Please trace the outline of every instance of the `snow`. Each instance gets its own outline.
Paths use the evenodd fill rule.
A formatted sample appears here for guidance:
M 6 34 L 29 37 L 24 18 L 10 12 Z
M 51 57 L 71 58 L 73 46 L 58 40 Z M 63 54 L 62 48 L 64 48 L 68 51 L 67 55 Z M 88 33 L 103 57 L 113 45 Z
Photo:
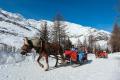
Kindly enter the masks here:
M 17 35 L 6 34 L 8 33 L 4 34 L 6 33 L 0 33 L 1 37 L 0 35 L 0 43 L 2 43 L 6 44 L 10 46 L 14 46 L 17 45 L 16 48 L 20 48 L 23 41 L 22 42 L 24 36 L 25 37 L 32 37 L 38 34 L 39 34 L 39 29 L 40 31 L 42 22 L 46 21 L 49 27 L 49 30 L 52 31 L 52 28 L 53 22 L 48 20 L 41 20 L 27 19 L 25 18 L 21 15 L 17 13 L 13 13 L 6 11 L 2 9 L 0 9 L 0 31 L 5 31 L 16 34 Z M 106 37 L 107 38 L 109 39 L 110 35 L 110 32 L 105 31 L 103 30 L 99 30 L 88 26 L 84 26 L 79 24 L 77 24 L 70 22 L 65 21 L 64 24 L 66 25 L 66 29 L 69 37 L 73 44 L 77 44 L 76 43 L 79 37 L 82 43 L 84 39 L 85 40 L 86 37 L 88 40 L 89 35 L 93 35 L 96 38 L 102 43 L 107 43 Z M 28 28 L 30 30 L 27 30 Z M 101 45 L 104 46 L 104 45 L 105 44 Z M 27 29 L 25 29 L 26 27 Z M 22 26 L 24 27 L 21 27 Z M 8 37 L 9 36 L 11 37 Z M 13 44 L 14 43 L 16 44 Z
M 21 57 L 23 56 L 18 53 L 12 53 L 0 52 L 0 65 L 5 64 L 11 64 L 20 62 L 24 60 L 25 58 L 26 57 Z
M 41 68 L 40 68 L 35 59 L 31 56 L 26 57 L 22 62 L 20 62 L 9 64 L 1 64 L 0 67 L 0 80 L 120 80 L 119 73 L 120 75 L 120 61 L 119 63 L 120 57 L 120 53 L 112 53 L 114 54 L 109 54 L 109 55 L 108 59 L 102 59 L 104 58 L 98 59 L 100 58 L 95 58 L 94 54 L 89 54 L 88 56 L 89 62 L 85 64 L 80 66 L 76 65 L 66 65 L 60 66 L 60 64 L 58 68 L 54 68 L 52 64 L 52 67 L 51 65 L 49 71 L 45 71 Z M 50 64 L 53 63 L 52 59 L 50 59 Z M 8 60 L 11 60 L 10 56 L 9 58 L 8 56 Z
M 29 53 L 30 56 L 24 57 L 26 56 L 21 56 L 19 52 L 17 53 L 12 53 L 0 52 L 0 80 L 120 80 L 118 73 L 119 75 L 120 73 L 120 67 L 119 69 L 120 64 L 119 59 L 120 61 L 120 53 L 109 54 L 109 58 L 107 59 L 96 59 L 93 53 L 88 55 L 89 59 L 89 62 L 85 64 L 80 66 L 78 65 L 60 65 L 60 63 L 58 68 L 53 67 L 55 63 L 55 59 L 49 58 L 49 63 L 50 67 L 49 71 L 45 71 L 41 68 L 39 66 L 36 61 L 36 60 L 38 56 Z M 0 32 L 0 43 L 3 43 L 13 47 L 13 46 L 20 49 L 23 44 L 23 38 L 26 37 L 30 37 L 30 38 L 35 36 L 40 32 L 37 30 L 41 29 L 41 26 L 42 22 L 47 21 L 49 28 L 49 30 L 52 30 L 53 21 L 43 20 L 39 20 L 39 21 L 32 19 L 25 19 L 22 15 L 5 11 L 5 10 L 0 9 L 0 31 L 4 31 L 2 32 Z M 92 35 L 99 40 L 98 41 L 96 44 L 99 43 L 103 48 L 107 47 L 107 42 L 106 38 L 108 38 L 109 40 L 110 34 L 110 33 L 106 31 L 102 30 L 98 30 L 94 28 L 73 23 L 65 21 L 66 29 L 71 40 L 73 44 L 76 44 L 78 38 L 83 42 L 84 38 L 88 39 L 88 35 Z M 41 59 L 41 62 L 44 63 L 44 59 Z M 9 34 L 12 33 L 14 34 Z
M 0 8 L 0 13 L 2 13 L 6 15 L 8 16 L 6 17 L 10 17 L 9 18 L 14 20 L 15 22 L 15 20 L 22 21 L 20 20 L 25 20 L 22 15 L 18 13 L 14 13 L 8 12 Z

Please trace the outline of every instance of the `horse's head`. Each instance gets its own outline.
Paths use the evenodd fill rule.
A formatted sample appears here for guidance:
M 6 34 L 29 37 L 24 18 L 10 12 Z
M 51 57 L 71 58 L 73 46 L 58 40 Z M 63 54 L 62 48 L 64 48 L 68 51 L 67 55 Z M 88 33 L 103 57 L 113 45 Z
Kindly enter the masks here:
M 31 52 L 31 51 L 33 47 L 32 42 L 29 40 L 27 39 L 29 38 L 25 37 L 23 46 L 21 48 L 21 53 L 19 54 L 26 55 L 27 55 L 27 53 Z

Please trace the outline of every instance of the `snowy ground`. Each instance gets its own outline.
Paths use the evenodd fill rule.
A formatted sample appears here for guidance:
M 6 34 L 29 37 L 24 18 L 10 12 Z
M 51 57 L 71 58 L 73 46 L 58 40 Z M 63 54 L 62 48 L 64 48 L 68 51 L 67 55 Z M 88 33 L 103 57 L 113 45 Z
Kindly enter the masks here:
M 120 53 L 113 53 L 115 54 L 110 54 L 108 59 L 96 59 L 94 55 L 93 54 L 89 54 L 88 56 L 89 58 L 89 62 L 83 65 L 79 66 L 74 65 L 72 66 L 69 65 L 65 66 L 61 66 L 57 68 L 54 68 L 52 67 L 53 65 L 50 65 L 50 69 L 51 70 L 47 71 L 42 70 L 33 58 L 33 56 L 29 56 L 25 58 L 24 59 L 23 57 L 21 61 L 21 57 L 9 56 L 11 55 L 9 55 L 7 60 L 1 61 L 0 68 L 0 80 L 120 80 L 120 75 L 119 77 L 120 71 Z M 14 59 L 18 58 L 20 60 L 16 61 L 13 61 L 13 57 Z M 6 56 L 4 56 L 0 58 L 4 58 Z M 52 59 L 50 62 L 50 64 L 52 63 Z M 7 63 L 4 62 L 8 61 L 7 62 Z

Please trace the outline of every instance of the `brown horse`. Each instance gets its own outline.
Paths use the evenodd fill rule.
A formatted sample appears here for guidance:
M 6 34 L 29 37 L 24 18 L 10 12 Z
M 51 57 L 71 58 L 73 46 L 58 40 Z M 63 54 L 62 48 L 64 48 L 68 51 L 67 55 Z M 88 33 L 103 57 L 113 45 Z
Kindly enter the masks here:
M 27 55 L 28 52 L 31 52 L 32 49 L 35 49 L 38 54 L 39 52 L 39 56 L 37 60 L 38 63 L 43 69 L 44 65 L 40 63 L 40 59 L 43 57 L 45 57 L 46 63 L 47 66 L 46 66 L 45 70 L 48 70 L 49 68 L 48 62 L 48 58 L 50 55 L 54 55 L 56 59 L 56 62 L 55 67 L 57 67 L 58 61 L 58 55 L 62 56 L 61 57 L 61 61 L 64 62 L 64 59 L 62 47 L 58 44 L 45 42 L 42 38 L 39 39 L 37 38 L 33 40 L 28 40 L 27 36 L 26 38 L 25 36 L 24 43 L 24 44 L 21 49 L 22 50 L 21 53 L 23 55 Z

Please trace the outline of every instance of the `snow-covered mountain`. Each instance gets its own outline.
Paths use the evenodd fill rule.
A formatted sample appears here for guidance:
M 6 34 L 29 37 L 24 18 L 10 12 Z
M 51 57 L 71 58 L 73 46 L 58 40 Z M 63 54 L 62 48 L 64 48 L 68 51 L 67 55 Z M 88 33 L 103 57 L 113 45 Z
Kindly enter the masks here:
M 20 48 L 23 42 L 23 39 L 26 35 L 28 37 L 36 36 L 34 35 L 39 34 L 39 30 L 42 22 L 43 20 L 39 20 L 39 21 L 32 19 L 27 19 L 22 16 L 22 15 L 15 13 L 8 12 L 4 10 L 0 9 L 0 43 L 2 43 Z M 96 40 L 101 43 L 101 42 L 106 44 L 108 39 L 109 39 L 110 35 L 110 33 L 106 31 L 102 30 L 98 30 L 94 28 L 90 27 L 84 26 L 77 24 L 65 21 L 65 25 L 67 26 L 67 30 L 68 34 L 71 38 L 70 38 L 73 43 L 75 44 L 77 42 L 78 38 L 82 41 L 86 38 L 88 38 L 89 35 L 93 35 Z M 50 21 L 45 20 L 46 21 L 47 21 L 47 22 L 49 26 L 53 24 L 54 23 Z
M 97 42 L 97 44 L 98 42 L 100 46 L 102 46 L 107 45 L 107 41 L 110 37 L 110 34 L 112 33 L 102 30 L 98 30 L 94 28 L 86 26 L 83 26 L 78 24 L 67 22 L 66 22 L 68 29 L 69 35 L 71 38 L 71 40 L 75 45 L 79 38 L 80 39 L 82 43 L 86 38 L 87 40 L 90 35 L 94 36 L 93 37 Z

